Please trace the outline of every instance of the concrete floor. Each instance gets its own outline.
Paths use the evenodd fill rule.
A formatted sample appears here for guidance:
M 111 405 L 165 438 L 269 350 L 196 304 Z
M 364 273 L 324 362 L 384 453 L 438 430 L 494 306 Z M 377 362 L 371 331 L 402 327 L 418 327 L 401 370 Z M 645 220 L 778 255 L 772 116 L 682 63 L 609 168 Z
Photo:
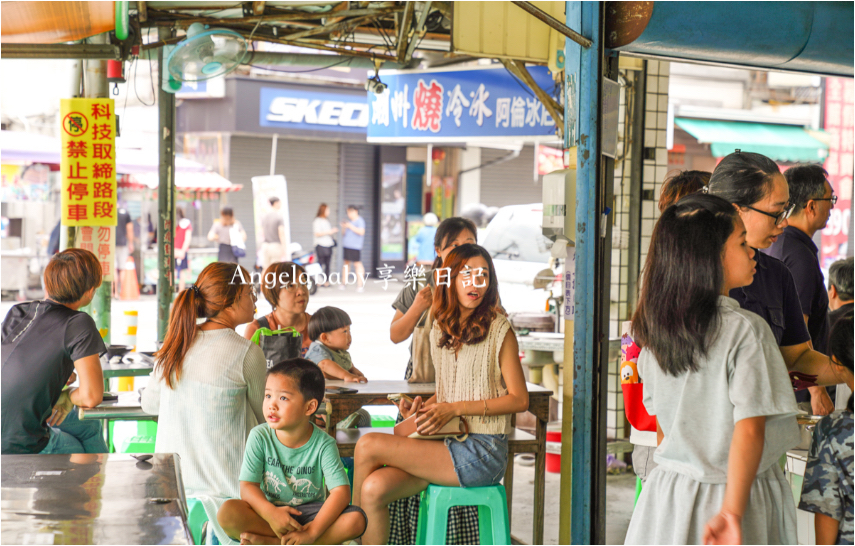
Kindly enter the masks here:
M 635 490 L 635 475 L 631 471 L 620 475 L 609 475 L 607 479 L 606 500 L 606 544 L 623 544 L 632 513 Z M 518 460 L 515 466 L 512 530 L 512 535 L 524 542 L 530 544 L 532 539 L 533 493 L 534 466 L 523 466 Z M 560 492 L 560 474 L 546 473 L 546 508 L 544 530 L 544 544 L 558 544 L 559 520 L 566 516 L 562 514 L 557 500 Z
M 310 313 L 324 306 L 331 305 L 342 308 L 351 315 L 353 344 L 350 350 L 354 362 L 370 379 L 385 380 L 402 380 L 408 358 L 409 342 L 394 345 L 389 338 L 389 325 L 394 314 L 391 305 L 404 283 L 399 282 L 390 282 L 387 290 L 383 290 L 383 283 L 369 283 L 364 293 L 358 293 L 351 287 L 344 291 L 333 289 L 320 289 L 316 295 L 311 297 L 308 309 Z M 607 544 L 622 544 L 631 517 L 635 487 L 635 476 L 630 473 L 607 478 L 607 499 L 606 534 Z M 113 301 L 112 313 L 114 333 L 120 330 L 124 310 L 135 310 L 139 311 L 137 347 L 141 350 L 155 350 L 157 304 L 154 296 L 143 296 L 137 301 Z M 513 535 L 530 544 L 533 492 L 533 467 L 516 464 L 515 471 Z M 546 512 L 544 536 L 545 544 L 557 544 L 559 519 L 564 516 L 560 514 L 558 502 L 561 475 L 546 473 Z M 269 304 L 262 299 L 258 303 L 258 316 L 271 312 Z M 380 413 L 395 413 L 395 407 L 375 406 L 370 411 Z M 0 305 L 0 314 L 3 318 L 15 302 L 3 301 Z M 148 378 L 136 378 L 136 388 L 142 387 Z M 113 343 L 123 343 L 114 336 Z M 242 325 L 237 332 L 244 331 Z

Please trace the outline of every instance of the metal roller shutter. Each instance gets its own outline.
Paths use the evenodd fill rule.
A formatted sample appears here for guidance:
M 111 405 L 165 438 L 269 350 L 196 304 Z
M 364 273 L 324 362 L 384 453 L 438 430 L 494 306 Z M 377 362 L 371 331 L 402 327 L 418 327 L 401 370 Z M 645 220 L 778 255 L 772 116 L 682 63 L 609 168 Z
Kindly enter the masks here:
M 332 142 L 291 140 L 279 137 L 277 145 L 276 174 L 284 175 L 288 184 L 288 195 L 291 220 L 291 239 L 307 250 L 313 248 L 312 223 L 320 203 L 325 201 L 334 212 L 339 208 L 339 144 Z M 269 174 L 272 137 L 262 137 L 231 136 L 229 178 L 234 183 L 243 185 L 243 190 L 227 194 L 229 203 L 235 210 L 236 218 L 241 220 L 248 234 L 247 257 L 240 261 L 243 266 L 253 266 L 256 253 L 255 234 L 253 215 L 252 177 Z M 331 223 L 336 226 L 337 218 L 330 217 Z
M 376 213 L 377 209 L 376 202 L 377 177 L 376 172 L 376 149 L 374 145 L 342 143 L 342 156 L 339 218 L 346 219 L 346 207 L 351 204 L 357 205 L 360 209 L 360 214 L 366 222 L 366 232 L 361 256 L 366 272 L 373 277 L 377 276 L 375 260 L 375 237 L 377 221 Z M 336 253 L 336 261 L 341 264 L 340 253 Z
M 481 174 L 481 202 L 486 205 L 499 207 L 517 204 L 542 203 L 542 177 L 538 176 L 536 184 L 533 180 L 534 162 L 534 146 L 525 146 L 517 158 L 489 167 L 482 169 Z M 508 154 L 507 150 L 481 148 L 481 164 L 496 160 Z

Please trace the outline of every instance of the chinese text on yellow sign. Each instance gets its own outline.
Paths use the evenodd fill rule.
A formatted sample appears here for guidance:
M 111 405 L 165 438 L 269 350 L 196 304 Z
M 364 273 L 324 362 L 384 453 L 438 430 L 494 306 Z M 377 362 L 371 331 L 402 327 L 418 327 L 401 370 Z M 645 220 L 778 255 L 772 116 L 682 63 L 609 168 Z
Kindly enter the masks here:
M 113 99 L 62 99 L 61 104 L 62 130 L 62 194 L 61 199 L 62 209 L 61 224 L 68 226 L 115 226 L 117 222 L 115 140 L 116 132 Z

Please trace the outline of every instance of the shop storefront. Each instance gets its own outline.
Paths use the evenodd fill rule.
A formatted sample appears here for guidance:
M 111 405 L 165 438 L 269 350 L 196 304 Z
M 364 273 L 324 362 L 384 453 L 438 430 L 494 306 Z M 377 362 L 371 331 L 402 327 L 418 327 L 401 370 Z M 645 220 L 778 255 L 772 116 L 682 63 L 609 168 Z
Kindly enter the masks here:
M 224 97 L 183 101 L 178 108 L 177 124 L 179 149 L 187 157 L 196 159 L 243 189 L 221 195 L 221 204 L 230 206 L 247 231 L 247 257 L 241 259 L 242 266 L 251 267 L 255 265 L 258 247 L 254 218 L 258 206 L 254 198 L 252 178 L 271 174 L 284 175 L 286 181 L 289 208 L 291 241 L 299 243 L 304 250 L 313 249 L 312 222 L 321 203 L 326 203 L 332 210 L 330 220 L 334 227 L 346 217 L 346 206 L 356 204 L 367 225 L 362 257 L 366 270 L 375 276 L 382 259 L 392 259 L 381 251 L 381 154 L 406 155 L 403 147 L 384 147 L 367 143 L 368 108 L 365 91 L 359 88 L 271 81 L 257 78 L 231 78 L 226 80 Z M 333 266 L 340 267 L 342 253 L 339 247 L 334 254 Z M 209 220 L 202 228 L 205 234 L 211 225 Z M 403 248 L 397 261 L 403 263 Z

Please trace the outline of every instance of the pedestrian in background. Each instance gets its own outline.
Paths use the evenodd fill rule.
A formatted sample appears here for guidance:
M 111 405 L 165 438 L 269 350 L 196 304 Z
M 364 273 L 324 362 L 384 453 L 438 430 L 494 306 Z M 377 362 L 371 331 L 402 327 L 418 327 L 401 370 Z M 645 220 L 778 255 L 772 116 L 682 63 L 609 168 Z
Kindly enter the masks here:
M 208 240 L 219 242 L 218 262 L 238 263 L 238 257 L 234 254 L 233 246 L 243 247 L 245 243 L 247 236 L 240 222 L 235 220 L 233 209 L 227 206 L 221 209 L 220 218 L 215 221 L 208 234 Z
M 338 228 L 333 228 L 329 221 L 330 207 L 325 203 L 321 203 L 319 207 L 315 218 L 313 222 L 313 240 L 318 261 L 322 267 L 327 280 L 322 286 L 329 287 L 330 266 L 333 250 L 336 245 L 336 241 L 331 236 L 339 232 Z
M 285 256 L 286 247 L 287 247 L 285 236 L 284 219 L 282 212 L 282 202 L 278 197 L 274 196 L 269 198 L 271 209 L 263 218 L 261 222 L 263 237 L 262 251 L 261 255 L 262 259 L 262 267 L 265 271 L 272 263 L 289 260 L 290 257 Z
M 804 164 L 790 167 L 784 174 L 789 187 L 790 203 L 795 207 L 783 231 L 765 252 L 769 255 L 782 261 L 792 273 L 801 306 L 801 311 L 815 350 L 827 355 L 829 300 L 818 257 L 818 249 L 812 239 L 815 233 L 826 226 L 836 199 L 833 189 L 827 180 L 827 172 L 818 164 Z M 810 387 L 807 392 L 801 391 L 796 394 L 797 401 L 805 406 L 809 403 L 812 415 L 827 415 L 833 411 L 834 405 L 828 394 L 834 395 L 833 389 L 829 392 L 820 387 Z
M 179 206 L 175 209 L 178 220 L 176 227 L 176 232 L 174 242 L 175 246 L 174 250 L 176 263 L 175 270 L 178 277 L 178 288 L 179 292 L 184 290 L 190 273 L 189 264 L 189 257 L 188 253 L 192 236 L 192 223 L 185 215 L 184 208 Z
M 437 230 L 438 218 L 433 212 L 429 212 L 424 215 L 423 220 L 425 225 L 421 228 L 413 239 L 413 242 L 416 246 L 416 264 L 422 266 L 431 267 L 437 255 L 434 244 L 434 240 Z
M 113 297 L 117 299 L 121 299 L 121 276 L 120 272 L 125 269 L 127 260 L 134 248 L 134 235 L 132 219 L 130 215 L 124 206 L 120 206 L 117 213 L 117 222 L 115 242 L 115 270 L 113 286 Z
M 356 291 L 361 292 L 364 290 L 364 269 L 361 259 L 361 251 L 364 244 L 364 240 L 366 231 L 366 225 L 364 219 L 360 217 L 358 209 L 356 205 L 348 205 L 347 210 L 348 221 L 340 223 L 343 231 L 342 242 L 342 246 L 344 250 L 344 262 L 342 278 L 342 282 L 338 287 L 343 290 L 348 277 L 349 270 L 352 264 L 356 271 L 358 287 Z

